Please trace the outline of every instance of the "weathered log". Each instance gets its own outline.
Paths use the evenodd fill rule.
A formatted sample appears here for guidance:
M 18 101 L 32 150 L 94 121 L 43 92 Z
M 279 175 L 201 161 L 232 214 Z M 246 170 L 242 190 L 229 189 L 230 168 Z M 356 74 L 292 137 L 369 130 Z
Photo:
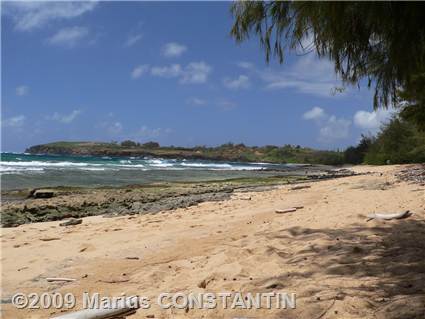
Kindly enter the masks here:
M 311 186 L 309 185 L 298 185 L 300 186 L 295 186 L 289 189 L 292 190 L 297 190 L 311 188 Z
M 137 297 L 128 297 L 125 301 L 123 300 L 119 302 L 113 307 L 108 308 L 92 309 L 87 309 L 63 315 L 57 317 L 53 317 L 50 319 L 119 319 L 124 318 L 135 313 L 140 306 L 139 302 Z
M 67 221 L 60 223 L 59 226 L 70 226 L 77 225 L 82 223 L 82 219 L 81 219 L 72 218 Z
M 54 282 L 58 281 L 63 282 L 72 282 L 76 280 L 77 279 L 67 278 L 59 277 L 55 278 L 51 277 L 45 279 L 49 282 Z
M 296 211 L 298 209 L 296 208 L 293 207 L 284 209 L 278 210 L 274 211 L 279 214 L 287 213 Z
M 375 213 L 367 215 L 368 219 L 367 221 L 369 221 L 373 219 L 384 220 L 400 219 L 409 217 L 409 216 L 413 214 L 408 210 L 405 211 L 397 213 Z

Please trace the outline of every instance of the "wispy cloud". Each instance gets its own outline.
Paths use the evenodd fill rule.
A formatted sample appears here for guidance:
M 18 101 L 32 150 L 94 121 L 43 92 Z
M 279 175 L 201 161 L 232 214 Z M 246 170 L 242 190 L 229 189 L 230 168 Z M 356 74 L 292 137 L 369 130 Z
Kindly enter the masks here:
M 308 55 L 298 58 L 294 64 L 288 66 L 284 66 L 279 70 L 270 68 L 260 69 L 255 67 L 252 63 L 246 62 L 239 62 L 238 66 L 246 70 L 259 77 L 264 83 L 266 89 L 275 90 L 292 90 L 296 92 L 313 95 L 321 97 L 327 97 L 335 95 L 335 88 L 341 87 L 341 81 L 336 77 L 333 64 L 329 61 L 324 59 L 318 59 L 313 53 Z
M 174 42 L 170 42 L 170 43 L 165 44 L 162 49 L 162 54 L 163 56 L 171 58 L 172 57 L 178 57 L 180 56 L 187 51 L 187 47 L 185 45 Z
M 19 96 L 24 96 L 28 94 L 29 92 L 29 87 L 25 85 L 21 85 L 21 86 L 16 87 L 16 95 Z
M 332 96 L 334 88 L 341 84 L 336 77 L 332 63 L 326 60 L 319 60 L 312 54 L 310 54 L 298 59 L 296 63 L 280 73 L 269 69 L 261 73 L 261 77 L 266 83 L 266 88 L 271 89 L 294 89 L 299 92 L 314 95 L 327 97 Z
M 30 31 L 44 26 L 54 21 L 75 18 L 93 10 L 97 6 L 97 2 L 91 1 L 56 1 L 58 2 L 50 1 L 10 1 L 2 3 L 3 12 L 14 20 L 15 29 L 21 31 Z
M 237 67 L 238 66 L 243 69 L 254 69 L 255 67 L 253 63 L 245 61 L 241 61 L 237 63 Z
M 125 46 L 127 47 L 131 47 L 138 43 L 143 37 L 143 35 L 141 34 L 132 34 L 134 35 L 129 35 L 126 41 L 125 42 Z
M 149 66 L 147 65 L 139 65 L 132 70 L 131 75 L 132 78 L 135 79 L 139 78 L 149 70 Z
M 240 89 L 246 89 L 250 87 L 250 80 L 248 76 L 244 75 L 238 75 L 240 76 L 235 79 L 225 78 L 223 81 L 223 85 L 228 88 L 231 89 L 237 90 Z
M 104 132 L 105 132 L 112 137 L 116 139 L 118 138 L 118 139 L 122 137 L 122 133 L 124 129 L 124 127 L 121 122 L 114 119 L 115 115 L 112 113 L 107 114 L 107 115 L 105 120 L 100 122 L 96 124 L 96 128 L 100 129 Z
M 56 32 L 54 35 L 47 39 L 47 42 L 52 45 L 56 45 L 70 48 L 73 47 L 80 41 L 88 36 L 89 32 L 88 28 L 76 26 L 76 27 L 63 28 Z
M 186 100 L 186 103 L 193 106 L 203 106 L 207 104 L 207 101 L 203 99 L 195 97 L 191 97 Z
M 121 122 L 114 122 L 109 125 L 108 126 L 108 133 L 115 135 L 121 133 L 123 129 L 123 124 L 122 126 Z
M 81 110 L 73 110 L 71 113 L 67 114 L 61 114 L 57 112 L 53 113 L 53 115 L 45 117 L 47 118 L 45 119 L 56 121 L 61 123 L 68 124 L 72 122 L 81 114 Z
M 2 122 L 1 123 L 3 128 L 20 128 L 24 125 L 26 118 L 24 115 L 20 115 L 12 117 L 2 120 Z
M 225 111 L 228 111 L 233 109 L 237 107 L 238 106 L 237 103 L 230 100 L 224 99 L 222 99 L 217 102 L 217 106 L 221 109 Z
M 154 76 L 168 78 L 172 78 L 181 76 L 183 72 L 182 68 L 180 64 L 173 64 L 169 66 L 165 66 L 159 67 L 161 66 L 156 66 L 151 68 L 151 74 Z
M 326 144 L 331 143 L 337 140 L 347 139 L 349 136 L 351 125 L 351 121 L 347 119 L 343 118 L 338 118 L 334 115 L 328 115 L 322 108 L 318 107 L 314 107 L 308 111 L 303 114 L 303 119 L 315 122 L 319 129 L 318 141 Z
M 180 80 L 181 83 L 191 83 L 198 84 L 207 82 L 208 76 L 210 73 L 212 69 L 207 63 L 203 62 L 193 62 L 188 64 L 184 70 L 184 71 Z
M 168 78 L 178 78 L 180 84 L 201 84 L 207 82 L 208 77 L 213 68 L 206 63 L 201 61 L 202 62 L 193 62 L 184 67 L 179 64 L 173 64 L 169 66 L 161 66 L 163 67 L 156 66 L 151 68 L 151 74 L 154 76 Z
M 169 128 L 150 128 L 147 126 L 143 126 L 136 132 L 135 137 L 138 138 L 156 138 L 160 136 L 169 134 L 173 131 Z

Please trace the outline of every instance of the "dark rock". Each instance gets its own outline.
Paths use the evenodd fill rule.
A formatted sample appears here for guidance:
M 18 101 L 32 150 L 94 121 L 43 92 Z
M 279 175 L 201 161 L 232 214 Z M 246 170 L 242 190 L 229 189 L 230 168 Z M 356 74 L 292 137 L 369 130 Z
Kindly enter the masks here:
M 32 197 L 35 198 L 50 198 L 54 196 L 55 196 L 55 191 L 51 189 L 37 189 L 39 190 L 34 190 L 33 194 L 32 192 Z

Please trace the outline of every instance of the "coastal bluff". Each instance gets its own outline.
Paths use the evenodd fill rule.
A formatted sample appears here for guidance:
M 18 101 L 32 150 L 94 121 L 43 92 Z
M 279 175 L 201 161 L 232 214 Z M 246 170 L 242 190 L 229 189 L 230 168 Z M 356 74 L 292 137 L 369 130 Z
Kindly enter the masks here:
M 247 162 L 284 163 L 293 163 L 314 164 L 337 165 L 344 163 L 343 152 L 336 151 L 318 150 L 297 145 L 292 145 L 276 146 L 272 145 L 260 146 L 247 146 L 243 144 L 238 144 L 228 143 L 213 147 L 201 146 L 190 147 L 162 146 L 155 142 L 149 142 L 142 144 L 131 141 L 125 141 L 120 143 L 114 142 L 102 142 L 80 141 L 73 142 L 69 141 L 61 141 L 50 143 L 37 145 L 27 148 L 25 152 L 31 154 L 66 155 L 87 156 L 87 155 L 96 156 L 151 157 L 221 161 Z

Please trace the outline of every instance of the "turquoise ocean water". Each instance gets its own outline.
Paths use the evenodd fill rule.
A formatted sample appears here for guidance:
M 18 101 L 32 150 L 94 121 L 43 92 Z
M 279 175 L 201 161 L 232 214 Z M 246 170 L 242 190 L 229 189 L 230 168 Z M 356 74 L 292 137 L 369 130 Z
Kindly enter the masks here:
M 3 190 L 55 186 L 86 186 L 90 187 L 109 186 L 118 186 L 134 184 L 146 184 L 156 182 L 179 181 L 202 181 L 244 177 L 268 176 L 281 174 L 285 175 L 299 167 L 299 165 L 289 164 L 281 164 L 220 162 L 196 160 L 185 160 L 137 157 L 108 157 L 86 156 L 44 155 L 34 155 L 22 153 L 2 153 L 0 162 L 1 184 Z

